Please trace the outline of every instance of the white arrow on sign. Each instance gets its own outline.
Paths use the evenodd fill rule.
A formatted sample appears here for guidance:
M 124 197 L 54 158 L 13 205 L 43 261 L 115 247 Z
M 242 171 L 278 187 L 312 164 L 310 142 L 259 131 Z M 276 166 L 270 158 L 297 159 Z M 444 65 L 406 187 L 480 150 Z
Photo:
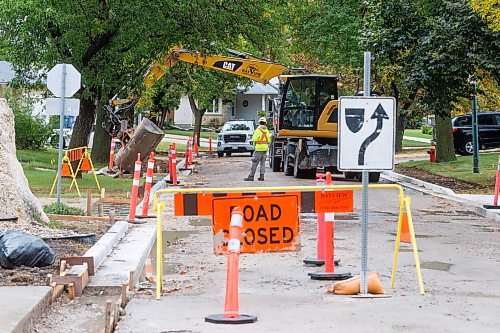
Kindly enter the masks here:
M 337 163 L 339 170 L 346 171 L 356 170 L 371 171 L 392 170 L 394 166 L 395 114 L 396 116 L 395 103 L 395 99 L 391 97 L 341 97 L 339 100 L 339 117 L 338 126 L 339 130 L 338 159 Z
M 47 88 L 57 97 L 71 97 L 80 89 L 81 85 L 81 74 L 76 70 L 74 66 L 70 64 L 57 64 L 48 72 L 47 77 Z M 64 96 L 62 94 L 63 84 L 65 85 Z M 62 75 L 65 70 L 65 77 Z
M 62 107 L 62 98 L 47 98 L 45 107 L 47 114 L 52 115 L 60 115 Z M 74 99 L 66 98 L 64 104 L 64 115 L 75 116 L 79 116 L 80 104 L 80 99 Z

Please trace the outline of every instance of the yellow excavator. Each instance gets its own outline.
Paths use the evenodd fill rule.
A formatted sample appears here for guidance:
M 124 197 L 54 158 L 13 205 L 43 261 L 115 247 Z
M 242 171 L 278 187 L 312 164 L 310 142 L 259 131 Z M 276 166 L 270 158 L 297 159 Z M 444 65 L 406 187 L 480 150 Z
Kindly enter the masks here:
M 184 62 L 248 78 L 267 85 L 273 77 L 279 77 L 280 81 L 279 90 L 279 97 L 273 100 L 273 115 L 274 131 L 270 147 L 270 166 L 274 172 L 284 171 L 286 175 L 301 177 L 309 173 L 314 173 L 318 168 L 337 173 L 338 102 L 339 93 L 338 88 L 339 78 L 334 75 L 319 75 L 315 74 L 297 75 L 290 74 L 295 69 L 249 54 L 229 50 L 230 56 L 205 56 L 198 52 L 173 48 L 166 57 L 153 63 L 147 71 L 144 77 L 144 83 L 149 86 L 158 80 L 173 66 L 179 62 Z M 379 180 L 380 173 L 370 173 L 370 181 L 375 182 Z M 357 173 L 346 173 L 347 178 L 361 178 Z

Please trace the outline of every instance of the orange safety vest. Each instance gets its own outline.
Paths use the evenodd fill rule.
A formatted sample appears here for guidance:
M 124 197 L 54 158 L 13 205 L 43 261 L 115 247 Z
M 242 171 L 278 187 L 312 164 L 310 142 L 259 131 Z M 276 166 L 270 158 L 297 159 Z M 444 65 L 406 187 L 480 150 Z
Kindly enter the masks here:
M 260 139 L 259 141 L 255 141 L 255 144 L 268 144 L 269 142 L 268 138 L 265 132 L 263 131 L 259 128 L 257 128 L 261 133 Z

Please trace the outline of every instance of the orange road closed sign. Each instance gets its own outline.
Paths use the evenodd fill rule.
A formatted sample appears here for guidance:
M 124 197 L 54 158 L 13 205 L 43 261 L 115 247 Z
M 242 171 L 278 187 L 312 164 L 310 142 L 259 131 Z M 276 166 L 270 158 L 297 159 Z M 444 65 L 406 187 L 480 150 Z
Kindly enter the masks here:
M 236 205 L 243 211 L 243 236 L 241 240 L 242 244 L 241 253 L 254 253 L 264 251 L 272 251 L 274 252 L 299 250 L 300 246 L 299 241 L 298 195 L 275 195 L 273 196 L 251 196 L 235 198 L 214 198 L 212 201 L 212 208 L 213 212 L 212 217 L 214 241 L 214 250 L 215 254 L 223 254 L 227 251 L 228 234 L 231 216 L 231 212 Z
M 321 191 L 315 192 L 315 211 L 318 213 L 322 213 L 349 212 L 353 212 L 353 190 L 336 190 L 334 191 Z

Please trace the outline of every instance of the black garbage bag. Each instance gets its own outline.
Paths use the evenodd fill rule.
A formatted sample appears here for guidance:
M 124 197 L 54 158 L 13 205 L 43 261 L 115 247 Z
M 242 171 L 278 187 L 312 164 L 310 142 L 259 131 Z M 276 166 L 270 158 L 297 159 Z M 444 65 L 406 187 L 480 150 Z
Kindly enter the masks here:
M 42 267 L 52 265 L 54 262 L 56 257 L 54 252 L 40 237 L 12 230 L 7 230 L 2 234 L 0 236 L 0 267 L 8 269 L 22 265 L 30 267 Z

